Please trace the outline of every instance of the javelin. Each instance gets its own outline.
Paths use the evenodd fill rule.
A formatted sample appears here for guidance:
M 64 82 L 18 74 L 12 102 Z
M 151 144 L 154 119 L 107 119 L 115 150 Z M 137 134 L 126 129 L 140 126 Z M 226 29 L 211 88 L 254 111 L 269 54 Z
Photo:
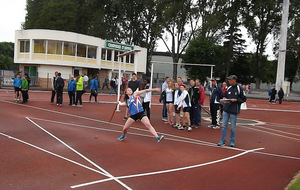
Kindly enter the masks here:
M 109 121 L 110 123 L 114 115 L 117 108 L 119 102 L 118 101 L 117 103 L 112 114 L 110 119 Z M 122 92 L 119 98 L 119 101 L 120 101 L 124 92 L 125 88 L 123 88 Z

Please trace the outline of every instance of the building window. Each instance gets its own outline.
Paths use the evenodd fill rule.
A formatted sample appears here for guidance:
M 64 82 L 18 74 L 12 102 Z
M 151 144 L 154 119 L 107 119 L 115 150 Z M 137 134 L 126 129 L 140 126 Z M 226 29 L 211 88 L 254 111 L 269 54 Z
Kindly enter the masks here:
M 121 57 L 120 58 L 120 62 L 124 62 L 124 56 L 123 56 Z M 125 52 L 120 51 L 120 54 L 123 54 Z
M 21 40 L 20 43 L 20 52 L 23 53 L 28 53 L 30 48 L 30 41 L 28 40 Z
M 110 61 L 112 60 L 112 50 L 107 49 L 107 60 Z
M 129 63 L 130 57 L 130 55 L 126 55 L 126 63 Z
M 76 44 L 71 42 L 64 42 L 64 47 L 63 54 L 66 55 L 75 56 L 75 54 Z
M 114 61 L 116 61 L 117 63 L 118 59 L 119 51 L 114 51 L 115 55 L 114 53 Z
M 45 46 L 46 48 L 45 42 L 46 44 L 45 40 L 34 40 L 34 53 L 45 53 Z
M 95 46 L 88 46 L 88 58 L 96 59 L 97 57 L 96 58 L 97 51 L 97 47 Z
M 134 54 L 131 54 L 130 59 L 130 63 L 134 63 Z
M 82 57 L 86 57 L 86 45 L 82 44 L 77 44 L 77 56 Z
M 62 53 L 62 43 L 63 42 L 59 41 L 50 40 L 48 41 L 47 54 L 56 54 L 61 55 Z
M 101 59 L 104 60 L 106 59 L 106 49 L 102 48 Z

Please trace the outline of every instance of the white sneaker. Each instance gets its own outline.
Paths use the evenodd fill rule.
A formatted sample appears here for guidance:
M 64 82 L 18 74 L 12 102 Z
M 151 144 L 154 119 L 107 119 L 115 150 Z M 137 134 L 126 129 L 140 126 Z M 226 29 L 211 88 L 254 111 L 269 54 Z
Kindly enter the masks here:
M 188 132 L 191 132 L 192 131 L 192 127 L 190 125 L 188 128 Z
M 206 127 L 211 128 L 215 127 L 215 125 L 209 125 Z
M 220 127 L 220 126 L 217 125 L 212 128 L 216 130 L 221 128 Z

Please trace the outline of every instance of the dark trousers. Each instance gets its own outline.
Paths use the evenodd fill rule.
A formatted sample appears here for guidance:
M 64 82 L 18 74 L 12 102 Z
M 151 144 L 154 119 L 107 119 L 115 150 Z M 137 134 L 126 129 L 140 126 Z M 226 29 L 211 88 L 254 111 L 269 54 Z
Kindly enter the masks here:
M 105 85 L 109 91 L 108 83 L 107 85 L 107 83 L 103 83 L 102 89 L 104 90 Z
M 219 126 L 220 124 L 220 115 L 219 104 L 211 103 L 210 104 L 210 109 L 212 122 L 211 123 L 212 125 L 216 125 Z
M 28 100 L 28 90 L 22 90 L 21 93 L 22 93 L 23 103 L 26 103 Z
M 89 96 L 89 100 L 90 102 L 93 95 L 95 98 L 95 102 L 97 102 L 97 91 L 95 90 L 91 90 L 90 97 Z
M 55 94 L 56 96 L 56 91 L 54 90 L 52 90 L 51 101 L 52 104 L 54 102 Z
M 150 121 L 150 102 L 143 102 L 143 106 L 142 104 L 144 110 L 145 110 L 147 116 Z
M 163 118 L 167 118 L 168 116 L 167 117 L 167 112 L 166 103 L 164 99 L 163 101 L 163 107 L 162 116 Z
M 79 104 L 78 103 L 79 100 L 80 104 L 81 106 L 82 104 L 82 97 L 83 91 L 77 91 L 76 94 L 76 101 L 75 105 Z
M 197 105 L 192 105 L 192 108 L 190 112 L 190 120 L 192 125 L 195 124 L 193 125 L 197 125 L 201 124 L 201 109 L 199 105 L 200 104 L 195 104 Z
M 57 104 L 62 104 L 63 100 L 63 88 L 57 88 L 57 102 L 56 100 Z
M 75 104 L 75 92 L 73 91 L 68 91 L 69 99 L 69 105 L 71 105 Z
M 279 104 L 282 104 L 283 97 L 279 97 Z

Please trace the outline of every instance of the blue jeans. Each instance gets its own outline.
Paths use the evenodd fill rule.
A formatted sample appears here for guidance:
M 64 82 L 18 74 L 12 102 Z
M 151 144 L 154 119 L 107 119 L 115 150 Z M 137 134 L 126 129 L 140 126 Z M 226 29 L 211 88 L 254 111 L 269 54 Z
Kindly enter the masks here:
M 230 118 L 231 125 L 231 129 L 230 142 L 233 142 L 234 144 L 235 140 L 236 132 L 236 128 L 237 114 L 232 114 L 228 113 L 225 111 L 223 111 L 223 122 L 222 133 L 222 137 L 221 141 L 225 143 L 226 142 L 227 130 L 228 122 Z
M 200 125 L 201 123 L 201 109 L 199 105 L 197 104 L 195 105 L 193 105 L 192 108 L 190 115 L 191 124 L 194 125 L 192 124 L 196 125 Z
M 111 87 L 110 94 L 111 95 L 113 90 L 114 92 L 115 90 L 116 96 L 117 94 L 116 86 L 115 88 L 113 87 Z

